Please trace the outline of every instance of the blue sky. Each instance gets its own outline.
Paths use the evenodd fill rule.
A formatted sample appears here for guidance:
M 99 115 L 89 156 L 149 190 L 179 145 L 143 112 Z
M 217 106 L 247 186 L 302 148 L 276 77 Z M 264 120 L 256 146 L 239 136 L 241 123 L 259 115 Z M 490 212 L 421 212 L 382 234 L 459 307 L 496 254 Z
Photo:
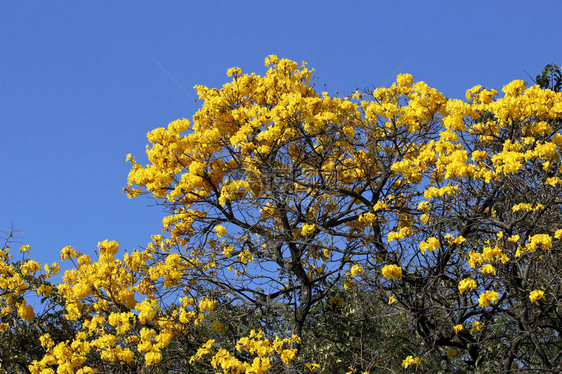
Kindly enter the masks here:
M 104 1 L 0 2 L 0 230 L 7 231 L 12 224 L 24 232 L 22 241 L 32 245 L 32 256 L 44 262 L 56 261 L 61 247 L 70 244 L 82 252 L 93 253 L 99 240 L 112 239 L 129 249 L 147 244 L 151 234 L 159 234 L 162 211 L 146 198 L 128 199 L 122 193 L 129 167 L 124 158 L 128 152 L 143 160 L 147 132 L 178 118 L 190 118 L 196 110 L 193 85 L 221 86 L 227 81 L 226 69 L 237 65 L 245 72 L 264 73 L 263 59 L 270 54 L 306 62 L 316 70 L 318 90 L 350 92 L 357 88 L 388 85 L 398 73 L 409 73 L 450 97 L 464 97 L 465 90 L 478 84 L 497 89 L 514 79 L 528 80 L 526 72 L 534 75 L 550 62 L 562 63 L 562 39 L 560 35 L 561 1 L 284 1 Z

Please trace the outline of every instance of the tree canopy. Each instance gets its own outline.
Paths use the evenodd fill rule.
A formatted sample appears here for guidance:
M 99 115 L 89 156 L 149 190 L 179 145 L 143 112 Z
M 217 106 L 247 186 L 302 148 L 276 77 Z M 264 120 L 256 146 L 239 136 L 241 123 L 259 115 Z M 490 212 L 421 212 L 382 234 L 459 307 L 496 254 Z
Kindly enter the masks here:
M 327 372 L 357 373 L 434 372 L 560 372 L 562 368 L 562 164 L 562 94 L 559 89 L 560 71 L 551 66 L 530 86 L 516 79 L 499 91 L 479 86 L 468 89 L 465 100 L 451 99 L 407 74 L 399 75 L 391 87 L 360 91 L 341 97 L 315 90 L 313 70 L 292 61 L 268 56 L 265 75 L 245 74 L 238 67 L 227 70 L 231 80 L 220 89 L 196 86 L 201 105 L 191 120 L 180 119 L 148 133 L 147 165 L 128 155 L 131 169 L 125 191 L 129 197 L 152 196 L 166 211 L 161 232 L 145 247 L 121 252 L 116 241 L 102 240 L 94 257 L 65 246 L 60 260 L 73 262 L 60 284 L 49 284 L 49 275 L 57 271 L 57 263 L 44 267 L 26 257 L 29 248 L 22 246 L 22 260 L 14 262 L 8 250 L 9 237 L 1 253 L 0 292 L 2 299 L 2 338 L 25 326 L 42 347 L 39 353 L 27 352 L 28 365 L 17 369 L 34 373 L 164 373 L 236 373 Z M 36 292 L 54 305 L 49 318 L 38 318 L 25 297 Z

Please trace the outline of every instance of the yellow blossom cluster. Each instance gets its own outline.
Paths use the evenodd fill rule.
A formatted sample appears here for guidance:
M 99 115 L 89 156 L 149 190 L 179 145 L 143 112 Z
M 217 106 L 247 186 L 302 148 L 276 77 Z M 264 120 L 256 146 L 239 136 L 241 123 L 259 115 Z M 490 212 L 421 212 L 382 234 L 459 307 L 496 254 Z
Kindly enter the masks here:
M 43 275 L 41 264 L 33 260 L 25 258 L 30 253 L 31 245 L 22 245 L 19 249 L 22 255 L 22 260 L 15 262 L 13 260 L 9 245 L 5 245 L 0 251 L 0 331 L 4 331 L 8 327 L 6 323 L 1 321 L 3 316 L 15 311 L 24 321 L 31 322 L 35 319 L 35 312 L 32 306 L 28 302 L 26 298 L 34 293 L 40 296 L 49 296 L 52 290 L 51 286 L 45 282 L 51 275 L 57 274 L 60 269 L 57 263 L 45 267 L 46 272 Z
M 423 255 L 426 251 L 427 251 L 431 252 L 435 250 L 440 248 L 440 243 L 438 238 L 434 237 L 431 237 L 421 242 L 419 245 L 420 250 Z
M 461 294 L 467 291 L 468 290 L 475 290 L 477 286 L 477 284 L 475 280 L 471 278 L 465 278 L 459 282 L 458 289 Z
M 479 332 L 483 330 L 485 326 L 486 325 L 482 322 L 477 320 L 478 321 L 474 321 L 470 330 L 472 333 L 477 332 Z
M 58 292 L 65 298 L 66 318 L 72 321 L 82 320 L 81 329 L 72 341 L 55 344 L 46 336 L 41 337 L 47 352 L 42 360 L 34 362 L 29 369 L 34 373 L 49 371 L 53 366 L 70 373 L 87 372 L 91 369 L 86 363 L 87 354 L 92 351 L 98 352 L 102 360 L 114 363 L 129 364 L 135 359 L 143 359 L 146 366 L 157 365 L 162 359 L 162 352 L 179 333 L 194 325 L 200 324 L 204 317 L 213 312 L 216 301 L 207 297 L 200 298 L 198 303 L 191 298 L 182 298 L 181 303 L 169 314 L 162 313 L 162 300 L 156 296 L 159 287 L 170 288 L 177 284 L 188 265 L 177 252 L 165 255 L 162 261 L 154 261 L 155 249 L 141 252 L 124 253 L 122 260 L 116 257 L 120 247 L 116 242 L 106 240 L 98 244 L 98 257 L 96 261 L 70 247 L 62 248 L 61 257 L 65 260 L 71 259 L 77 267 L 66 271 L 63 277 L 64 283 L 59 285 Z M 161 242 L 161 238 L 157 236 L 153 238 L 156 243 Z
M 542 299 L 545 300 L 544 291 L 540 290 L 533 290 L 529 295 L 529 299 L 534 303 Z
M 276 355 L 287 365 L 296 358 L 297 350 L 289 347 L 294 343 L 299 343 L 301 339 L 295 336 L 285 339 L 281 339 L 277 337 L 272 341 L 266 338 L 263 331 L 252 330 L 248 336 L 240 339 L 236 345 L 237 352 L 248 354 L 254 357 L 251 362 L 242 361 L 230 352 L 222 348 L 216 350 L 214 347 L 215 340 L 210 340 L 199 349 L 196 355 L 191 358 L 191 362 L 196 362 L 203 359 L 207 355 L 212 355 L 211 365 L 216 369 L 220 369 L 224 372 L 234 372 L 254 374 L 264 373 L 270 369 L 272 364 L 271 357 Z
M 405 368 L 411 367 L 409 366 L 413 365 L 417 365 L 417 366 L 421 365 L 421 359 L 418 357 L 408 356 L 403 360 L 402 365 Z
M 396 265 L 392 264 L 393 265 L 385 265 L 382 269 L 382 276 L 390 280 L 396 280 L 402 277 L 403 276 L 402 269 L 402 268 Z
M 480 295 L 478 300 L 481 307 L 487 307 L 496 302 L 499 300 L 498 296 L 498 292 L 488 290 L 486 291 Z

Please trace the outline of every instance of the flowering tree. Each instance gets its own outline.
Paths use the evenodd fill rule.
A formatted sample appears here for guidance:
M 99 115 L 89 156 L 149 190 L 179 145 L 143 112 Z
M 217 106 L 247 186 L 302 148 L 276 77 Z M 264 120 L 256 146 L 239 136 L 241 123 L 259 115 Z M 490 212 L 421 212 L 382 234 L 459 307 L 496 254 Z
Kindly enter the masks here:
M 555 372 L 562 370 L 561 259 L 562 221 L 561 211 L 562 93 L 514 81 L 503 88 L 504 95 L 478 86 L 468 90 L 466 100 L 448 100 L 440 92 L 401 74 L 392 86 L 341 98 L 317 92 L 312 83 L 313 71 L 292 61 L 269 56 L 266 75 L 244 74 L 237 67 L 227 71 L 232 80 L 220 89 L 196 87 L 202 105 L 190 122 L 184 118 L 149 133 L 148 164 L 142 165 L 130 156 L 128 196 L 151 195 L 164 207 L 163 231 L 146 247 L 120 255 L 117 242 L 101 241 L 96 259 L 66 246 L 60 258 L 74 262 L 74 269 L 66 272 L 57 292 L 64 298 L 66 318 L 78 326 L 72 340 L 56 341 L 47 333 L 40 338 L 46 354 L 30 366 L 31 372 L 165 371 L 242 373 L 323 371 L 392 372 L 403 369 L 451 372 L 509 372 L 531 369 Z

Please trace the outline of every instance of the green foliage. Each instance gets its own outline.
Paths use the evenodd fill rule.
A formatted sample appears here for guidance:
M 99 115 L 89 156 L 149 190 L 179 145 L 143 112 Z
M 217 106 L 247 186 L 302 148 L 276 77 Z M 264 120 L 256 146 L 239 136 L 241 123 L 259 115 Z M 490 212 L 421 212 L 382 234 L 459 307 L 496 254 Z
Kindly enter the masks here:
M 555 64 L 546 65 L 541 74 L 536 75 L 535 82 L 537 84 L 544 89 L 550 89 L 559 93 L 562 89 L 562 72 L 559 66 Z

